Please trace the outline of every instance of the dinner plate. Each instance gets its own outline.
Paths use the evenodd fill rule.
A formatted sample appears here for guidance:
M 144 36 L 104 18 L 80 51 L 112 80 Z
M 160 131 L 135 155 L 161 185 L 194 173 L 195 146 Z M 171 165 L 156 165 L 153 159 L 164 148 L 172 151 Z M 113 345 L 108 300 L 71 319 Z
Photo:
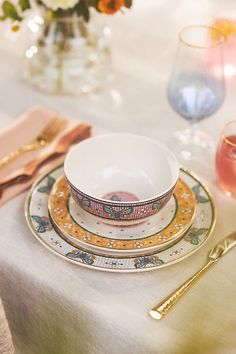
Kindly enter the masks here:
M 119 227 L 107 224 L 97 217 L 88 213 L 77 205 L 74 200 L 70 195 L 69 188 L 64 175 L 59 178 L 55 183 L 49 196 L 49 207 L 50 215 L 54 224 L 61 233 L 63 235 L 77 246 L 81 247 L 85 247 L 90 250 L 102 253 L 117 255 L 130 254 L 140 254 L 147 251 L 153 251 L 162 249 L 178 240 L 191 225 L 196 209 L 196 200 L 193 192 L 190 186 L 184 181 L 185 173 L 181 171 L 182 178 L 180 178 L 175 189 L 173 196 L 166 206 L 158 213 L 152 216 L 147 220 L 141 224 L 127 227 Z
M 198 178 L 186 170 L 181 170 L 185 175 L 185 181 L 191 188 L 195 194 L 197 203 L 195 216 L 192 224 L 190 228 L 177 243 L 161 251 L 156 251 L 151 254 L 146 254 L 121 256 L 103 255 L 87 250 L 86 247 L 77 247 L 62 237 L 60 232 L 53 225 L 50 219 L 48 208 L 48 197 L 54 183 L 61 175 L 62 167 L 59 166 L 41 177 L 34 185 L 31 190 L 26 201 L 25 210 L 26 218 L 29 226 L 34 236 L 45 246 L 51 251 L 57 255 L 72 263 L 93 269 L 116 272 L 132 272 L 153 270 L 173 264 L 189 256 L 203 245 L 210 235 L 214 225 L 215 219 L 215 213 L 214 204 L 211 195 Z

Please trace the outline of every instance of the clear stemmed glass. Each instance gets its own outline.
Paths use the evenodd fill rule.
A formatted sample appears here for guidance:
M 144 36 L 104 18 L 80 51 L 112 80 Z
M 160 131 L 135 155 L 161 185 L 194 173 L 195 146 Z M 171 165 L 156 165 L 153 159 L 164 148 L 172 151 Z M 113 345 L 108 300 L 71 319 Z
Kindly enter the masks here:
M 209 136 L 205 133 L 196 129 L 197 123 L 201 120 L 214 114 L 222 105 L 225 97 L 225 88 L 223 58 L 223 50 L 224 36 L 216 29 L 212 27 L 201 25 L 194 25 L 183 28 L 179 36 L 179 41 L 178 48 L 171 75 L 169 79 L 167 92 L 168 100 L 172 108 L 184 118 L 190 122 L 192 128 L 176 132 L 174 136 L 175 149 L 178 148 L 182 157 L 187 159 L 195 155 L 196 150 L 208 149 L 212 147 L 212 141 Z

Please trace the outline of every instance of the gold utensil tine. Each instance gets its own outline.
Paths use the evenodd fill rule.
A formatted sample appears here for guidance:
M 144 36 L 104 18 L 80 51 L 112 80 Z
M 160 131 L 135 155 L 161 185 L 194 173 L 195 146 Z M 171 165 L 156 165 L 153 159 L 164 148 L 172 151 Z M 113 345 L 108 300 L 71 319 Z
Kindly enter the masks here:
M 149 311 L 150 316 L 156 319 L 160 319 L 167 314 L 167 313 L 172 307 L 182 296 L 200 277 L 202 275 L 213 265 L 221 259 L 223 255 L 224 255 L 231 249 L 236 245 L 236 231 L 235 231 L 215 245 L 210 251 L 208 255 L 208 262 L 197 272 L 179 287 L 158 304 Z
M 0 160 L 0 169 L 6 166 L 18 157 L 27 152 L 28 152 L 39 149 L 43 147 L 48 145 L 59 133 L 64 128 L 66 124 L 66 120 L 62 118 L 58 117 L 57 117 L 51 121 L 50 122 L 44 129 L 40 134 L 39 136 L 35 138 L 32 142 L 28 143 L 13 151 L 6 156 Z

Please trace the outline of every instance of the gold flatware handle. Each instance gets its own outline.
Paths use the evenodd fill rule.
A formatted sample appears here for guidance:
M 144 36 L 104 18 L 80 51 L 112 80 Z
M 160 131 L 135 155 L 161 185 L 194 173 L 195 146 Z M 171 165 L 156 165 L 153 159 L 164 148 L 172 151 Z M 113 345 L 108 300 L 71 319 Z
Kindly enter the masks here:
M 184 294 L 211 266 L 218 260 L 210 260 L 209 262 L 205 264 L 202 268 L 186 281 L 179 287 L 169 295 L 157 305 L 150 310 L 149 313 L 154 319 L 160 319 L 167 314 L 167 313 L 172 307 Z
M 150 316 L 156 319 L 160 319 L 167 314 L 167 313 L 172 307 L 183 295 L 210 267 L 221 259 L 225 254 L 236 246 L 236 233 L 235 231 L 229 235 L 216 244 L 210 251 L 208 254 L 208 262 L 202 268 L 186 281 L 179 287 L 163 300 L 149 311 Z
M 64 128 L 66 124 L 66 120 L 65 119 L 60 117 L 56 117 L 49 122 L 40 134 L 40 135 L 36 137 L 33 141 L 27 143 L 22 146 L 11 152 L 6 156 L 0 160 L 0 169 L 4 167 L 17 158 L 23 154 L 27 152 L 33 151 L 44 147 L 48 145 L 59 133 Z
M 0 160 L 0 168 L 2 168 L 9 164 L 9 163 L 13 161 L 17 158 L 23 154 L 27 152 L 33 151 L 45 146 L 49 143 L 45 142 L 47 141 L 42 139 L 38 139 L 33 142 L 25 145 L 13 151 L 6 156 Z

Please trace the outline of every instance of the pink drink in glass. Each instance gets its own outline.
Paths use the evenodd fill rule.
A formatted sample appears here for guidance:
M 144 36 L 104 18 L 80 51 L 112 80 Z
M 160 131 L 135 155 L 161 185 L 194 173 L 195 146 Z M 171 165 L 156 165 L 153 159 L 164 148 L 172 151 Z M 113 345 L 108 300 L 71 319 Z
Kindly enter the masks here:
M 228 123 L 225 127 L 219 144 L 216 156 L 216 164 L 217 180 L 220 187 L 229 195 L 236 197 L 236 121 Z

